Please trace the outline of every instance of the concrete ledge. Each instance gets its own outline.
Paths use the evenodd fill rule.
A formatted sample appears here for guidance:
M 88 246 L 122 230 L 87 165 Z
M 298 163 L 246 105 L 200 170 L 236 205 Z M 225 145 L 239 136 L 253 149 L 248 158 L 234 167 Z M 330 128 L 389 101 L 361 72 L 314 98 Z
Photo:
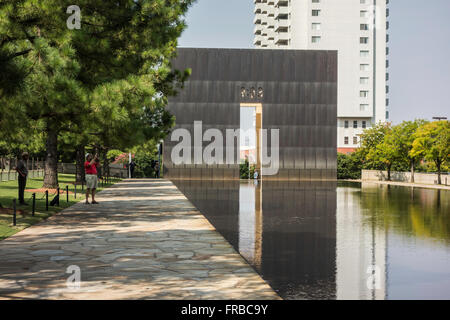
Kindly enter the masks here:
M 388 175 L 387 171 L 369 170 L 362 170 L 362 181 L 386 181 Z M 414 177 L 415 179 L 415 184 L 426 185 L 437 185 L 438 178 L 438 174 L 415 173 Z M 410 183 L 411 177 L 411 172 L 401 172 L 391 171 L 391 181 L 396 182 Z M 450 176 L 446 174 L 441 174 L 442 181 L 442 185 L 446 186 L 450 186 Z

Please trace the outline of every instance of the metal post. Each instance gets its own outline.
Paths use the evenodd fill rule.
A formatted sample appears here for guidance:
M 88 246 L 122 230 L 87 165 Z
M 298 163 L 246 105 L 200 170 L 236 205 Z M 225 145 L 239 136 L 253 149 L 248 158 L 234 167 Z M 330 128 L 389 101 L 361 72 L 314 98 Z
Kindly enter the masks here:
M 48 195 L 48 191 L 47 189 L 45 193 L 46 195 L 46 211 L 50 210 L 49 209 L 49 203 L 48 199 L 49 193 Z
M 66 185 L 66 197 L 68 203 L 69 201 L 69 187 L 70 186 Z
M 13 199 L 13 225 L 16 226 L 16 199 Z
M 57 190 L 57 201 L 56 205 L 59 206 L 60 204 L 60 198 L 59 200 L 60 192 L 60 188 L 58 185 Z
M 74 188 L 74 197 L 76 200 L 77 192 L 77 183 L 75 183 Z
M 36 215 L 35 214 L 36 200 L 36 193 L 33 193 L 32 204 L 32 216 Z
M 132 155 L 130 152 L 129 155 L 128 170 L 129 177 L 131 180 L 131 168 L 130 164 L 132 160 Z

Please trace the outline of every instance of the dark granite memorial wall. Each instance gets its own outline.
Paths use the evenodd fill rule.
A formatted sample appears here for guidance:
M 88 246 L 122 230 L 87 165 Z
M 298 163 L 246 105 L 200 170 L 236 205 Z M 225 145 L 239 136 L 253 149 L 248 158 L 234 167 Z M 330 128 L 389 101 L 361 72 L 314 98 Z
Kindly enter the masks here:
M 279 171 L 277 175 L 263 177 L 263 179 L 286 180 L 327 180 L 336 178 L 337 136 L 337 51 L 224 49 L 208 49 L 180 48 L 172 68 L 182 70 L 191 68 L 193 73 L 178 96 L 169 99 L 168 109 L 176 118 L 176 128 L 186 128 L 194 138 L 194 121 L 202 121 L 202 131 L 212 128 L 220 129 L 225 139 L 227 129 L 240 129 L 240 106 L 244 103 L 262 103 L 262 129 L 279 129 Z M 198 164 L 174 164 L 171 157 L 172 149 L 178 142 L 172 141 L 170 135 L 165 139 L 164 158 L 164 177 L 170 179 L 215 179 L 220 180 L 239 179 L 239 164 L 220 164 L 208 165 L 204 163 Z M 235 152 L 239 152 L 239 140 L 235 139 Z M 204 149 L 211 142 L 203 142 Z M 194 156 L 194 148 L 192 143 L 192 159 Z M 270 133 L 268 146 L 270 151 Z

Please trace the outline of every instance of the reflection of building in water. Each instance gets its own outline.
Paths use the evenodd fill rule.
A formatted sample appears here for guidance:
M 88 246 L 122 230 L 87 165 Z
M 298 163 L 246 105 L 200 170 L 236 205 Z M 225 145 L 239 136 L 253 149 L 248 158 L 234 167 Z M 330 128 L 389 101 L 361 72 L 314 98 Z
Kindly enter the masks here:
M 356 300 L 386 299 L 386 269 L 387 239 L 385 228 L 376 228 L 377 222 L 375 216 L 367 215 L 362 214 L 361 199 L 357 193 L 361 192 L 361 189 L 351 188 L 341 188 L 341 192 L 338 193 L 337 199 L 336 222 L 336 285 L 337 299 Z
M 259 270 L 261 266 L 262 242 L 262 227 L 263 223 L 262 219 L 261 196 L 261 188 L 259 184 L 252 181 L 246 184 L 241 184 L 239 190 L 239 252 L 249 263 Z

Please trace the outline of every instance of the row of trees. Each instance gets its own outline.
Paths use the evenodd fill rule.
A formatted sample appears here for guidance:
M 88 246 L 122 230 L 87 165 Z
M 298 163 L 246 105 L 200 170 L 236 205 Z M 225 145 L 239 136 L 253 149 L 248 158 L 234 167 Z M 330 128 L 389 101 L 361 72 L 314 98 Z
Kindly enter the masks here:
M 363 169 L 387 170 L 389 181 L 391 178 L 391 172 L 393 169 L 400 170 L 403 168 L 409 168 L 411 175 L 411 182 L 414 182 L 414 174 L 417 167 L 425 162 L 432 163 L 438 175 L 438 183 L 442 184 L 441 175 L 442 170 L 447 168 L 450 156 L 450 121 L 428 122 L 424 120 L 417 120 L 415 121 L 406 121 L 398 125 L 393 126 L 389 123 L 383 124 L 379 124 L 369 129 L 365 130 L 361 137 L 361 147 L 353 154 L 347 157 L 342 155 L 339 156 L 340 171 L 343 176 L 351 176 L 353 171 Z
M 133 147 L 161 139 L 174 123 L 174 119 L 165 109 L 168 97 L 175 94 L 189 75 L 189 70 L 171 71 L 170 60 L 176 53 L 177 40 L 185 26 L 183 17 L 194 0 L 120 0 L 116 1 L 92 0 L 78 0 L 77 4 L 81 9 L 81 28 L 72 30 L 67 27 L 67 9 L 72 3 L 67 0 L 0 0 L 0 150 L 3 154 L 25 151 L 46 156 L 44 187 L 53 188 L 58 185 L 57 166 L 59 155 L 63 152 L 73 152 L 76 156 L 80 174 L 84 171 L 82 167 L 85 153 L 88 149 L 103 155 L 105 171 L 108 167 L 107 151 L 113 149 L 128 150 Z

